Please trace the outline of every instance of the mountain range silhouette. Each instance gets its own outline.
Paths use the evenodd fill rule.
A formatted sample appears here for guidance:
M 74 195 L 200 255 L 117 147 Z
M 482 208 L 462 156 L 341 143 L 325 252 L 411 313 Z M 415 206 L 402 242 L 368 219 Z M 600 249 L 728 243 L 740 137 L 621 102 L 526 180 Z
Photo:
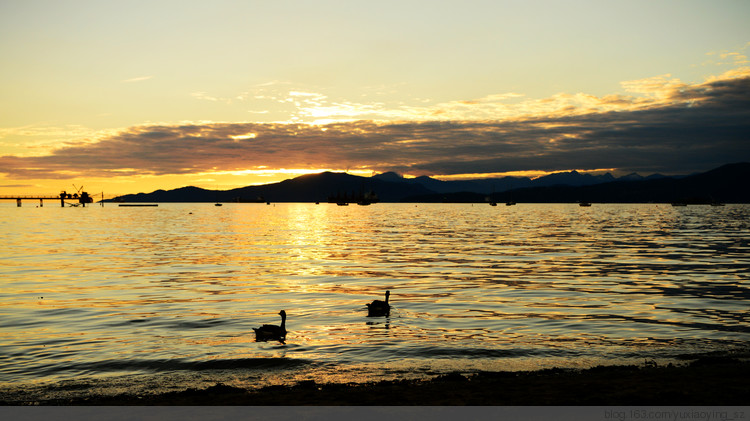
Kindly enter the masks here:
M 489 201 L 498 202 L 560 203 L 587 202 L 610 203 L 667 203 L 706 204 L 719 202 L 730 203 L 750 203 L 750 162 L 725 165 L 709 171 L 686 176 L 653 175 L 648 177 L 632 174 L 617 178 L 608 173 L 603 175 L 582 174 L 576 171 L 556 173 L 541 178 L 511 177 L 457 181 L 443 181 L 427 177 L 405 178 L 391 172 L 365 177 L 342 173 L 326 172 L 301 176 L 276 183 L 225 190 L 210 190 L 192 186 L 175 189 L 119 196 L 111 201 L 134 202 L 324 202 L 333 197 L 347 197 L 351 201 L 366 193 L 375 193 L 381 202 L 448 203 L 480 203 Z

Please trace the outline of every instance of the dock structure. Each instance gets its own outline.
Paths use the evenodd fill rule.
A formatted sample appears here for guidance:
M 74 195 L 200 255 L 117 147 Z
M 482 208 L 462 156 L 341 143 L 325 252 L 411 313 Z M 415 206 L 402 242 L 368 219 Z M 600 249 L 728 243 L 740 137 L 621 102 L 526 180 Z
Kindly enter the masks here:
M 13 196 L 0 196 L 0 200 L 16 200 L 17 206 L 20 207 L 22 206 L 22 200 L 39 200 L 39 207 L 43 207 L 43 202 L 45 199 L 50 200 L 60 199 L 60 196 L 33 195 L 15 195 Z M 64 206 L 64 201 L 62 201 L 62 206 Z
M 60 201 L 61 207 L 65 207 L 66 203 L 66 199 L 77 201 L 77 203 L 67 203 L 71 206 L 77 206 L 82 205 L 84 208 L 87 203 L 93 203 L 93 198 L 85 192 L 71 194 L 64 191 L 57 196 L 49 195 L 12 195 L 0 196 L 0 200 L 16 200 L 17 207 L 22 207 L 22 200 L 39 200 L 39 207 L 43 207 L 43 200 L 54 200 L 59 199 Z

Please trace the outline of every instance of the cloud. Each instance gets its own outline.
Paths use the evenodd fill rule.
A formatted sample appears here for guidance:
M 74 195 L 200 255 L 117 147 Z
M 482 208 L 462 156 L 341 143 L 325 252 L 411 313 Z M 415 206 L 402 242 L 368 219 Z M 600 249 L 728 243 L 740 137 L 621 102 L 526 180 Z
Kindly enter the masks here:
M 133 127 L 90 141 L 67 145 L 47 155 L 30 157 L 0 156 L 0 171 L 16 179 L 185 174 L 288 168 L 346 168 L 434 175 L 513 171 L 617 168 L 628 171 L 673 173 L 706 170 L 725 163 L 750 160 L 750 70 L 740 70 L 701 83 L 686 84 L 668 75 L 623 83 L 626 89 L 641 96 L 612 95 L 600 97 L 582 94 L 563 94 L 535 100 L 512 94 L 445 103 L 423 108 L 398 108 L 393 114 L 415 117 L 396 121 L 366 120 L 332 122 L 326 125 L 278 123 L 226 123 L 158 124 Z M 340 107 L 335 113 L 356 115 L 357 105 L 350 103 L 324 103 L 325 96 L 297 91 L 295 96 L 302 106 Z M 453 118 L 426 118 L 438 110 Z M 461 119 L 465 115 L 480 115 L 488 118 Z
M 670 74 L 666 74 L 658 76 L 637 80 L 621 82 L 621 84 L 624 89 L 629 92 L 644 94 L 662 98 L 668 98 L 676 90 L 683 88 L 687 85 L 676 78 L 672 78 Z
M 155 76 L 149 75 L 151 76 L 144 76 L 127 79 L 121 81 L 121 83 L 130 83 L 143 81 L 148 80 L 153 78 Z
M 0 184 L 0 188 L 27 188 L 36 187 L 36 186 L 28 184 L 6 184 L 4 185 Z

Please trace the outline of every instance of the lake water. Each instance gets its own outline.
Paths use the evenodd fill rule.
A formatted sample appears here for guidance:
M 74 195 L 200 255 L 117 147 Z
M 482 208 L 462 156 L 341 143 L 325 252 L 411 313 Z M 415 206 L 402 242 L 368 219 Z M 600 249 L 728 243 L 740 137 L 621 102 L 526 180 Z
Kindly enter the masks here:
M 341 207 L 329 204 L 161 204 L 157 207 L 126 208 L 114 205 L 60 208 L 53 200 L 42 207 L 27 200 L 20 209 L 13 201 L 0 204 L 0 391 L 19 390 L 37 394 L 145 392 L 205 387 L 219 381 L 244 388 L 306 380 L 350 382 L 432 376 L 450 371 L 517 370 L 609 364 L 679 361 L 705 354 L 748 355 L 750 332 L 750 205 L 672 207 L 664 204 L 621 205 L 527 204 L 494 207 L 484 204 L 385 204 Z M 288 312 L 286 342 L 256 342 L 252 328 L 266 323 L 278 325 L 281 308 Z M 365 303 L 382 298 L 386 289 L 391 291 L 391 317 L 368 318 Z

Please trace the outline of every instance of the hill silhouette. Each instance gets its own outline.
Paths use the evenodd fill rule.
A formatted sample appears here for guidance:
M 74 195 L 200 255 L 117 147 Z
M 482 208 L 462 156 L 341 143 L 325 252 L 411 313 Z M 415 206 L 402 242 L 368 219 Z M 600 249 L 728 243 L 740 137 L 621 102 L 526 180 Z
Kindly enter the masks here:
M 305 175 L 277 183 L 219 191 L 190 187 L 120 196 L 115 201 L 142 202 L 325 202 L 332 196 L 347 197 L 349 202 L 366 192 L 374 192 L 382 202 L 457 202 L 474 203 L 485 202 L 489 199 L 498 202 L 508 201 L 546 203 L 563 203 L 583 201 L 605 203 L 659 203 L 680 202 L 697 204 L 715 202 L 750 203 L 750 163 L 727 164 L 708 172 L 682 177 L 670 177 L 655 175 L 647 177 L 631 174 L 617 179 L 609 174 L 594 176 L 573 171 L 553 174 L 533 180 L 521 177 L 508 177 L 487 180 L 443 181 L 425 177 L 406 179 L 394 173 L 386 173 L 368 177 L 333 172 Z
M 363 177 L 342 173 L 324 172 L 324 173 L 305 175 L 277 183 L 257 186 L 251 186 L 222 191 L 204 189 L 196 187 L 185 187 L 167 191 L 159 190 L 153 192 L 119 196 L 115 201 L 136 202 L 265 202 L 326 202 L 330 196 L 345 196 L 350 199 L 371 191 L 376 193 L 381 201 L 397 202 L 408 196 L 425 195 L 435 193 L 422 186 L 405 183 L 384 181 L 373 177 Z

